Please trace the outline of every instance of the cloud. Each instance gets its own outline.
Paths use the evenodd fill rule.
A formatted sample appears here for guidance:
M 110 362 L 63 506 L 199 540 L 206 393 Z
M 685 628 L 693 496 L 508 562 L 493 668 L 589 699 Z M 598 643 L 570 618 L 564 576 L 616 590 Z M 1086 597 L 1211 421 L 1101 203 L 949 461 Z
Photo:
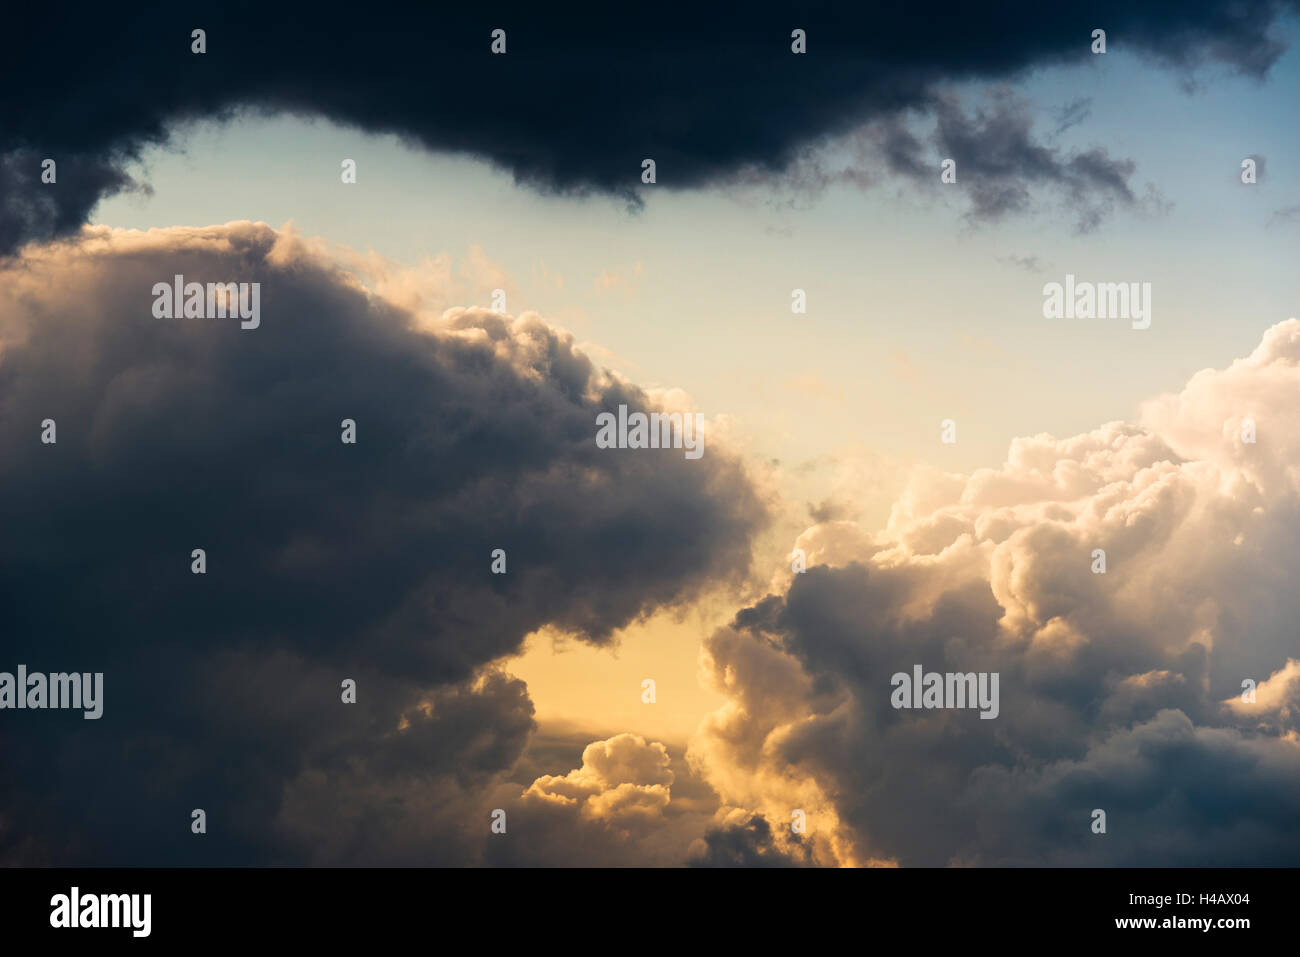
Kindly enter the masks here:
M 671 761 L 665 746 L 657 742 L 649 743 L 639 735 L 622 734 L 605 741 L 594 742 L 584 750 L 581 767 L 562 776 L 549 775 L 537 778 L 524 796 L 563 805 L 579 806 L 584 816 L 616 822 L 633 820 L 650 821 L 660 816 L 669 800 L 673 774 L 669 769 Z
M 1284 722 L 1290 722 L 1300 705 L 1300 659 L 1287 659 L 1285 666 L 1265 680 L 1258 682 L 1254 701 L 1247 701 L 1240 695 L 1228 699 L 1222 703 L 1244 719 L 1259 719 L 1268 717 L 1270 712 L 1275 712 L 1278 718 Z
M 969 117 L 951 97 L 940 97 L 936 103 L 938 145 L 944 156 L 959 157 L 959 181 L 965 180 L 971 203 L 970 217 L 975 220 L 995 221 L 1028 208 L 1030 187 L 1047 186 L 1059 192 L 1068 208 L 1075 213 L 1079 231 L 1093 229 L 1114 204 L 1131 205 L 1135 199 L 1128 183 L 1136 168 L 1131 160 L 1113 160 L 1104 148 L 1098 147 L 1061 156 L 1057 150 L 1036 143 L 1031 136 L 1031 119 L 1025 107 L 1004 91 L 996 91 L 987 112 L 981 108 Z
M 1074 126 L 1084 121 L 1091 115 L 1092 107 L 1092 97 L 1080 97 L 1069 102 L 1058 109 L 1054 115 L 1057 125 L 1053 135 L 1059 135 Z
M 855 865 L 881 859 L 907 865 L 1295 864 L 1300 852 L 1293 822 L 1300 792 L 1300 709 L 1294 708 L 1295 622 L 1300 608 L 1290 574 L 1300 557 L 1300 475 L 1295 470 L 1300 429 L 1290 411 L 1300 397 L 1300 322 L 1293 319 L 1270 328 L 1250 357 L 1194 375 L 1182 391 L 1147 402 L 1134 424 L 1111 423 L 1070 439 L 1041 435 L 1014 440 L 1004 465 L 963 475 L 919 471 L 878 535 L 868 536 L 843 521 L 816 526 L 800 537 L 811 564 L 707 639 L 701 662 L 714 688 L 729 699 L 689 745 L 688 758 L 728 804 L 784 821 L 794 807 L 811 807 L 807 840 L 816 858 Z M 917 664 L 928 671 L 1000 673 L 1000 715 L 983 721 L 974 710 L 894 710 L 890 677 Z M 1261 682 L 1256 705 L 1239 702 L 1244 678 Z M 1107 811 L 1107 834 L 1091 832 L 1092 810 Z M 1094 573 L 1094 549 L 1105 550 L 1106 572 Z M 1246 417 L 1256 421 L 1256 442 L 1244 441 Z
M 810 862 L 806 847 L 802 847 L 797 838 L 791 840 L 792 850 L 787 850 L 778 844 L 773 835 L 772 827 L 764 817 L 731 808 L 718 826 L 709 828 L 705 835 L 692 844 L 688 858 L 689 864 L 694 867 L 780 867 L 805 866 Z
M 12 14 L 10 32 L 25 39 L 0 65 L 0 83 L 9 92 L 0 121 L 0 155 L 26 169 L 29 156 L 54 157 L 62 163 L 58 188 L 0 176 L 0 254 L 26 241 L 74 231 L 94 201 L 126 185 L 125 167 L 150 145 L 172 144 L 175 129 L 197 119 L 232 120 L 245 111 L 320 116 L 370 133 L 391 132 L 423 148 L 481 157 L 542 192 L 609 194 L 639 204 L 641 160 L 658 162 L 658 189 L 704 187 L 745 177 L 785 175 L 810 148 L 869 123 L 935 106 L 935 91 L 948 83 L 1010 80 L 1037 66 L 1090 62 L 1090 24 L 1106 23 L 1111 44 L 1182 72 L 1213 62 L 1250 76 L 1263 77 L 1284 50 L 1272 29 L 1290 3 L 1271 0 L 1247 7 L 1226 1 L 1190 5 L 1166 0 L 1137 9 L 1121 1 L 1089 5 L 1083 26 L 1077 11 L 1019 2 L 993 10 L 958 4 L 942 9 L 839 7 L 791 13 L 782 6 L 748 6 L 744 16 L 692 6 L 685 17 L 612 7 L 569 18 L 526 7 L 505 11 L 493 22 L 472 8 L 394 8 L 381 2 L 336 13 L 314 5 L 210 9 L 199 15 L 152 3 L 128 20 L 96 5 L 29 6 Z M 1049 179 L 1112 199 L 1121 162 L 1091 152 L 1071 159 Z M 1019 195 L 1004 183 L 985 193 L 976 211 L 981 217 L 1020 207 Z M 507 55 L 490 54 L 490 30 L 507 29 Z M 56 210 L 34 213 L 33 190 L 48 190 Z M 808 54 L 790 53 L 793 27 L 807 30 Z M 191 34 L 201 19 L 208 52 L 191 54 Z M 304 19 L 334 27 L 302 33 Z
M 1026 256 L 1006 255 L 1008 256 L 994 256 L 999 263 L 1033 273 L 1040 273 L 1043 269 L 1038 256 L 1034 255 Z
M 264 705 L 251 702 L 253 719 L 237 734 L 215 736 L 211 728 L 202 727 L 201 750 L 229 759 L 239 751 L 247 753 L 260 734 L 262 751 L 292 736 L 299 741 L 297 754 L 286 748 L 280 768 L 261 767 L 258 754 L 243 763 L 258 770 L 257 786 L 185 781 L 188 793 L 207 806 L 213 826 L 206 838 L 217 846 L 194 848 L 192 838 L 184 831 L 160 848 L 156 825 L 135 835 L 149 842 L 151 855 L 168 860 L 189 860 L 198 852 L 233 863 L 334 866 L 449 866 L 481 862 L 494 808 L 501 805 L 500 795 L 515 790 L 503 777 L 524 758 L 537 725 L 524 682 L 490 669 L 477 679 L 421 694 L 418 706 L 411 706 L 409 687 L 360 683 L 357 708 L 369 697 L 396 692 L 405 705 L 395 726 L 388 707 L 378 706 L 384 722 L 364 722 L 359 727 L 331 716 L 342 708 L 334 697 L 313 704 L 311 733 L 291 729 L 291 722 L 304 720 L 300 701 L 281 704 L 279 722 L 267 722 Z M 130 796 L 136 800 L 153 801 L 147 789 L 157 787 L 156 768 L 130 784 L 147 792 Z M 256 844 L 234 845 L 230 831 L 258 838 Z M 179 757 L 192 763 L 196 756 L 177 746 Z M 277 677 L 302 682 L 302 675 L 289 672 Z M 125 850 L 114 849 L 114 863 Z
M 1171 709 L 1095 744 L 1080 759 L 1065 759 L 1027 773 L 993 765 L 973 773 L 964 800 L 980 809 L 982 844 L 999 848 L 999 858 L 979 857 L 981 863 L 1145 866 L 1155 858 L 1170 866 L 1194 867 L 1229 861 L 1240 865 L 1294 864 L 1297 848 L 1284 823 L 1300 811 L 1295 785 L 1300 776 L 1300 745 L 1293 741 L 1248 736 L 1231 729 L 1199 727 L 1184 713 Z M 1075 826 L 1075 821 L 1090 820 L 1094 807 L 1107 811 L 1107 833 L 1101 836 Z
M 652 406 L 645 391 L 594 366 L 569 336 L 530 312 L 516 318 L 465 307 L 430 316 L 400 306 L 358 281 L 358 258 L 328 256 L 315 244 L 257 223 L 133 232 L 93 227 L 73 241 L 32 247 L 0 273 L 0 596 L 6 610 L 6 659 L 37 669 L 105 672 L 105 717 L 69 723 L 53 712 L 11 712 L 1 735 L 0 820 L 23 822 L 22 835 L 0 831 L 0 857 L 67 863 L 251 863 L 301 860 L 313 820 L 337 863 L 376 859 L 401 844 L 399 819 L 381 839 L 385 805 L 406 807 L 413 821 L 436 799 L 452 808 L 491 793 L 525 748 L 533 727 L 526 687 L 491 668 L 543 625 L 601 646 L 629 622 L 747 575 L 751 539 L 766 523 L 766 507 L 741 464 L 716 442 L 695 462 L 676 452 L 599 450 L 593 441 L 598 410 Z M 244 332 L 234 321 L 154 319 L 152 286 L 178 273 L 193 281 L 260 281 L 261 326 Z M 201 844 L 186 831 L 192 807 L 208 809 L 212 828 Z M 328 798 L 327 782 L 350 797 L 340 821 Z M 207 575 L 190 574 L 193 548 L 206 549 Z M 340 703 L 340 682 L 357 680 L 357 704 Z M 340 442 L 342 419 L 356 420 L 357 444 Z M 490 573 L 494 548 L 507 552 L 507 574 Z M 39 441 L 46 417 L 57 422 L 57 444 Z
M 1281 208 L 1273 213 L 1268 222 L 1269 226 L 1300 221 L 1300 204 Z
M 719 807 L 716 796 L 667 745 L 624 732 L 582 745 L 577 767 L 563 774 L 543 774 L 521 789 L 502 788 L 495 796 L 510 822 L 506 832 L 485 842 L 483 861 L 494 866 L 682 866 L 688 846 L 707 832 Z M 570 735 L 569 743 L 587 739 Z
M 42 182 L 44 160 L 48 158 L 30 149 L 15 149 L 8 152 L 0 151 L 0 254 L 8 253 L 28 241 L 50 239 L 77 231 L 100 200 L 127 191 L 152 192 L 147 185 L 138 184 L 122 167 L 137 155 L 134 151 L 101 156 L 60 153 L 49 173 L 55 178 L 50 184 Z

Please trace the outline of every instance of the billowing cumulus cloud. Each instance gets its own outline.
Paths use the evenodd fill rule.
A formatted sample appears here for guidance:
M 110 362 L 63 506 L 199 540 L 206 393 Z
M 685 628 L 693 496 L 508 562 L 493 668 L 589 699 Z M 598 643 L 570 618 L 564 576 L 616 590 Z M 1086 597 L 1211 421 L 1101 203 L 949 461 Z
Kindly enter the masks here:
M 524 787 L 503 786 L 492 793 L 509 823 L 506 832 L 485 842 L 483 861 L 494 866 L 680 866 L 686 862 L 687 849 L 713 826 L 719 811 L 716 794 L 687 767 L 680 753 L 674 754 L 664 743 L 625 733 L 585 744 L 571 771 L 540 775 Z
M 1300 729 L 1295 706 L 1298 597 L 1291 572 L 1300 556 L 1300 428 L 1292 412 L 1300 398 L 1300 323 L 1293 319 L 1268 329 L 1255 352 L 1225 369 L 1199 372 L 1182 391 L 1147 402 L 1134 424 L 1113 423 L 1065 440 L 1042 435 L 1015 440 L 1001 468 L 916 475 L 879 536 L 865 536 L 843 521 L 812 527 L 799 541 L 813 563 L 707 640 L 702 659 L 715 687 L 730 699 L 693 740 L 688 758 L 725 801 L 785 822 L 795 806 L 808 808 L 812 854 L 842 863 L 959 864 L 1295 864 L 1300 854 L 1294 819 L 1300 811 Z M 908 710 L 891 706 L 892 677 L 919 664 L 925 671 L 1000 674 L 1000 713 L 985 721 L 976 709 Z M 1094 810 L 1107 813 L 1107 833 L 1092 832 Z M 1258 685 L 1254 703 L 1241 698 L 1247 678 Z
M 647 743 L 641 736 L 622 734 L 606 741 L 594 742 L 584 750 L 581 767 L 562 776 L 548 775 L 536 779 L 526 793 L 527 797 L 580 808 L 584 816 L 618 822 L 633 819 L 651 820 L 659 816 L 668 803 L 674 776 L 670 768 L 671 761 L 665 746 L 659 742 Z
M 361 264 L 257 223 L 133 232 L 92 229 L 72 241 L 30 248 L 0 273 L 0 602 L 6 609 L 3 670 L 104 672 L 104 717 L 94 722 L 54 711 L 9 712 L 0 737 L 0 857 L 58 863 L 230 863 L 455 859 L 487 825 L 490 795 L 522 755 L 535 725 L 525 686 L 491 667 L 542 625 L 603 645 L 628 622 L 747 574 L 751 537 L 765 524 L 766 508 L 741 465 L 716 442 L 696 461 L 675 450 L 605 450 L 594 445 L 597 412 L 652 402 L 642 390 L 595 367 L 569 336 L 530 313 L 515 318 L 470 308 L 428 315 L 385 296 L 394 276 L 369 287 L 357 280 Z M 152 287 L 179 274 L 194 282 L 260 282 L 260 327 L 244 331 L 234 319 L 156 319 Z M 210 832 L 200 841 L 188 833 L 191 808 L 207 810 Z M 357 704 L 340 703 L 342 679 L 357 680 Z M 207 574 L 191 574 L 191 551 L 206 550 Z M 356 421 L 356 445 L 341 442 L 341 420 Z M 493 549 L 506 551 L 506 575 L 491 574 Z M 57 443 L 41 443 L 43 420 L 56 421 Z M 626 806 L 607 794 L 608 814 Z
M 0 63 L 0 84 L 8 93 L 0 110 L 0 166 L 29 174 L 0 177 L 0 255 L 29 239 L 63 235 L 85 217 L 96 199 L 133 185 L 125 170 L 149 145 L 170 144 L 177 125 L 204 119 L 228 120 L 245 111 L 320 116 L 370 132 L 390 132 L 426 149 L 482 157 L 543 192 L 605 193 L 639 203 L 642 159 L 657 161 L 657 189 L 689 188 L 786 173 L 827 139 L 914 112 L 934 114 L 936 91 L 951 83 L 1009 80 L 1037 67 L 1090 62 L 1091 29 L 1104 23 L 1112 48 L 1182 72 L 1210 62 L 1253 77 L 1264 76 L 1285 49 L 1274 29 L 1292 0 L 1125 3 L 1048 5 L 1020 0 L 991 7 L 960 3 L 914 6 L 748 4 L 742 17 L 728 7 L 641 8 L 613 5 L 564 16 L 540 7 L 499 10 L 490 18 L 473 6 L 279 4 L 252 8 L 224 5 L 204 10 L 146 3 L 129 19 L 98 4 L 26 5 L 10 12 L 8 34 L 23 38 Z M 1128 199 L 1128 161 L 1094 150 L 1060 158 L 1031 140 L 1015 118 L 972 128 L 948 115 L 941 141 L 979 150 L 959 160 L 985 164 L 973 214 L 989 219 L 1023 208 L 1026 199 L 1000 166 L 1025 161 L 1030 178 L 1059 192 L 1090 228 L 1110 203 Z M 35 183 L 31 162 L 48 156 L 61 162 L 57 187 Z M 807 54 L 790 52 L 794 28 L 806 30 Z M 506 30 L 506 54 L 491 54 L 491 32 Z M 206 54 L 190 52 L 194 29 L 206 30 Z M 845 175 L 863 182 L 871 173 L 858 167 Z

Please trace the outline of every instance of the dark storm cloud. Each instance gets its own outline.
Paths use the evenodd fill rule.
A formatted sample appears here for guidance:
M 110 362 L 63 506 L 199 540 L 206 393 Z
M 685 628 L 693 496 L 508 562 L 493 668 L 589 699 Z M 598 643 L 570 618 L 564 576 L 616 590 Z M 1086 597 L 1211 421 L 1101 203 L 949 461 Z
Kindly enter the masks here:
M 6 33 L 14 40 L 0 66 L 0 154 L 27 151 L 64 160 L 69 183 L 101 181 L 102 194 L 121 187 L 121 180 L 93 170 L 167 140 L 177 121 L 229 117 L 246 108 L 324 116 L 368 131 L 396 133 L 426 148 L 482 156 L 540 191 L 611 194 L 638 201 L 642 159 L 656 159 L 659 188 L 699 187 L 745 174 L 782 174 L 810 145 L 868 122 L 930 107 L 935 88 L 954 81 L 1007 79 L 1030 67 L 1089 59 L 1092 28 L 1105 27 L 1112 51 L 1132 51 L 1183 71 L 1211 61 L 1260 77 L 1282 53 L 1272 25 L 1293 2 L 1176 2 L 1049 5 L 1023 0 L 1000 5 L 748 5 L 743 9 L 624 5 L 562 13 L 535 7 L 482 10 L 465 5 L 283 5 L 186 7 L 158 3 L 135 7 L 130 17 L 102 5 L 21 5 L 7 14 Z M 0 233 L 9 243 L 66 231 L 85 215 L 85 190 L 58 191 L 54 216 L 32 220 L 27 186 L 8 178 L 0 181 Z M 1068 171 L 1066 185 L 1112 189 L 1097 157 Z M 989 195 L 984 211 L 1019 208 L 1014 189 Z M 498 26 L 508 31 L 508 54 L 489 54 L 489 33 Z M 789 35 L 795 26 L 808 31 L 808 54 L 792 55 Z M 190 54 L 191 29 L 207 30 L 207 54 Z
M 0 855 L 22 834 L 44 841 L 50 860 L 95 863 L 251 862 L 294 852 L 267 836 L 287 781 L 303 802 L 316 774 L 329 778 L 362 761 L 368 782 L 435 780 L 451 795 L 473 794 L 517 759 L 533 723 L 523 684 L 482 677 L 483 665 L 518 649 L 525 635 L 546 623 L 601 644 L 627 622 L 747 571 L 750 539 L 766 515 L 741 466 L 715 446 L 694 462 L 677 450 L 601 450 L 594 443 L 597 411 L 648 404 L 639 389 L 598 371 L 569 337 L 530 315 L 516 320 L 479 310 L 453 311 L 430 329 L 296 240 L 258 224 L 126 234 L 97 230 L 78 241 L 35 248 L 0 274 L 0 602 L 5 611 L 2 669 L 103 671 L 106 715 L 94 723 L 52 712 L 5 712 L 0 821 L 23 828 L 0 832 Z M 178 272 L 195 281 L 260 281 L 261 327 L 245 331 L 234 320 L 154 319 L 152 285 Z M 187 822 L 191 807 L 207 808 L 215 826 L 205 842 L 191 842 Z M 340 681 L 359 681 L 358 704 L 340 704 Z M 190 574 L 193 548 L 207 551 L 207 575 Z M 344 417 L 357 421 L 357 445 L 339 441 Z M 490 574 L 491 550 L 507 552 L 507 574 Z M 46 417 L 57 421 L 57 445 L 39 442 Z
M 980 817 L 980 864 L 1000 866 L 1059 864 L 1079 866 L 1150 866 L 1157 857 L 1161 866 L 1294 866 L 1299 852 L 1293 826 L 1300 812 L 1300 749 L 1277 746 L 1274 739 L 1247 736 L 1235 730 L 1198 727 L 1179 710 L 1162 710 L 1151 719 L 1097 744 L 1078 760 L 1065 760 L 1028 772 L 992 766 L 974 772 L 960 814 L 976 809 Z M 1096 809 L 1106 811 L 1106 834 L 1096 834 L 1078 824 L 1091 821 Z
M 0 252 L 7 252 L 30 240 L 46 240 L 75 231 L 86 221 L 93 208 L 101 199 L 131 189 L 148 191 L 148 187 L 138 185 L 121 167 L 133 156 L 120 156 L 106 158 L 61 152 L 51 172 L 55 182 L 42 184 L 43 161 L 46 157 L 34 151 L 21 149 L 6 153 L 0 152 Z

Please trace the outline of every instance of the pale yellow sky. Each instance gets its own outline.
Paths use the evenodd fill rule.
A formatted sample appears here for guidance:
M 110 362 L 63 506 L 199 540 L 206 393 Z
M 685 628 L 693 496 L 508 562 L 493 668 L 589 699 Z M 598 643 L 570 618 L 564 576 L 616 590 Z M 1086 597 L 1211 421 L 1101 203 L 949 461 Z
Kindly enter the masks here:
M 542 725 L 573 724 L 588 727 L 612 727 L 670 743 L 684 743 L 693 733 L 704 715 L 722 705 L 726 699 L 701 685 L 697 671 L 701 639 L 714 628 L 728 620 L 725 605 L 710 603 L 691 610 L 683 620 L 676 620 L 673 613 L 661 613 L 616 634 L 617 647 L 598 647 L 544 630 L 529 636 L 523 654 L 503 662 L 508 671 L 526 681 L 538 720 Z M 642 703 L 642 681 L 647 678 L 655 680 L 655 703 Z M 716 612 L 705 606 L 716 605 Z

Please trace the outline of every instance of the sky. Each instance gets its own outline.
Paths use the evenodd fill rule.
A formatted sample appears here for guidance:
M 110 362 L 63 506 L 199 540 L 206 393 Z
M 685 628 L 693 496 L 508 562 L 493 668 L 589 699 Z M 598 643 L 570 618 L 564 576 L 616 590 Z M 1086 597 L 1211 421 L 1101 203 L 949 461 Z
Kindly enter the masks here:
M 153 196 L 120 195 L 100 205 L 94 221 L 131 228 L 249 219 L 285 225 L 411 264 L 442 255 L 461 263 L 480 251 L 509 285 L 511 307 L 537 311 L 607 352 L 609 365 L 648 384 L 684 389 L 708 410 L 743 417 L 772 456 L 815 456 L 838 436 L 871 438 L 891 450 L 969 468 L 999 462 L 1012 435 L 1084 429 L 1099 417 L 1123 417 L 1151 392 L 1174 388 L 1194 371 L 1249 348 L 1269 319 L 1287 313 L 1297 288 L 1286 276 L 1295 246 L 1294 231 L 1272 217 L 1300 201 L 1293 186 L 1298 134 L 1291 118 L 1300 65 L 1292 43 L 1264 82 L 1208 67 L 1193 93 L 1118 43 L 1101 58 L 1031 72 L 1013 91 L 1034 105 L 1035 128 L 1050 137 L 1058 112 L 1082 101 L 1084 119 L 1051 140 L 1065 150 L 1101 145 L 1135 161 L 1134 187 L 1159 191 L 1160 205 L 1116 213 L 1102 230 L 1078 236 L 1051 202 L 994 229 L 965 224 L 960 201 L 931 189 L 831 187 L 812 196 L 768 186 L 654 193 L 635 215 L 616 199 L 541 196 L 515 187 L 509 174 L 471 160 L 428 152 L 316 119 L 274 117 L 201 124 L 141 158 Z M 1159 317 L 1145 335 L 1041 321 L 1042 284 L 1066 274 L 1141 277 L 1159 288 Z M 977 412 L 955 449 L 935 450 L 929 425 L 961 408 Z M 1241 156 L 1265 155 L 1266 177 L 1251 191 L 1237 179 Z M 991 385 L 980 350 L 1003 350 L 1005 378 Z M 819 389 L 848 391 L 839 416 L 817 401 Z M 343 157 L 359 163 L 356 188 L 342 188 L 337 167 Z M 809 292 L 809 312 L 796 320 L 788 309 L 792 288 Z M 978 104 L 983 86 L 959 83 L 957 92 Z M 494 287 L 467 291 L 485 306 Z M 1014 263 L 1033 258 L 1038 272 Z
M 21 625 L 0 670 L 42 659 L 50 672 L 103 666 L 109 705 L 94 729 L 29 712 L 0 732 L 0 748 L 23 773 L 0 791 L 0 861 L 25 863 L 253 863 L 904 865 L 1295 863 L 1300 666 L 1285 575 L 1300 492 L 1295 480 L 1300 226 L 1300 18 L 1293 3 L 953 12 L 940 26 L 894 10 L 875 24 L 815 7 L 757 7 L 743 23 L 709 12 L 684 36 L 667 23 L 632 32 L 613 11 L 575 25 L 508 10 L 508 52 L 496 56 L 481 14 L 385 27 L 381 9 L 296 39 L 291 15 L 253 30 L 244 12 L 211 12 L 201 55 L 179 13 L 149 7 L 130 36 L 111 23 L 85 74 L 53 78 L 45 111 L 16 95 L 0 104 L 1 502 L 15 534 L 0 553 L 4 593 Z M 183 271 L 263 284 L 263 327 L 245 332 L 157 317 L 142 290 Z M 913 663 L 1003 674 L 1000 718 L 890 709 L 889 676 Z M 708 450 L 698 466 L 676 452 L 596 447 L 594 413 L 620 404 L 701 412 Z M 1151 327 L 1118 318 L 1046 319 L 1044 284 L 1081 281 L 1150 283 Z M 67 798 L 111 773 L 98 748 L 139 768 L 90 814 Z M 36 42 L 0 78 L 16 82 L 59 36 L 38 11 L 22 24 Z M 200 538 L 217 560 L 197 597 L 185 557 Z M 197 852 L 187 822 L 205 793 L 218 828 Z M 359 422 L 358 454 L 342 459 L 332 437 L 345 414 Z M 224 783 L 204 754 L 244 765 L 247 784 Z M 139 823 L 138 844 L 104 833 L 116 813 Z M 125 71 L 130 55 L 156 60 L 163 83 Z M 1261 685 L 1254 712 L 1235 702 L 1243 676 Z M 34 441 L 45 415 L 60 423 L 53 449 Z M 1093 808 L 1110 807 L 1113 833 L 1088 830 Z M 483 575 L 494 547 L 509 554 L 505 576 Z M 808 53 L 790 51 L 789 29 L 808 24 Z M 58 158 L 58 182 L 37 182 L 43 157 Z M 506 836 L 486 828 L 497 807 L 512 821 Z M 790 831 L 793 808 L 815 819 L 809 833 Z M 355 706 L 328 690 L 356 677 Z M 155 833 L 157 815 L 182 818 L 176 834 Z M 1089 51 L 1095 26 L 1107 28 L 1106 52 Z M 1202 795 L 1206 775 L 1238 784 Z

